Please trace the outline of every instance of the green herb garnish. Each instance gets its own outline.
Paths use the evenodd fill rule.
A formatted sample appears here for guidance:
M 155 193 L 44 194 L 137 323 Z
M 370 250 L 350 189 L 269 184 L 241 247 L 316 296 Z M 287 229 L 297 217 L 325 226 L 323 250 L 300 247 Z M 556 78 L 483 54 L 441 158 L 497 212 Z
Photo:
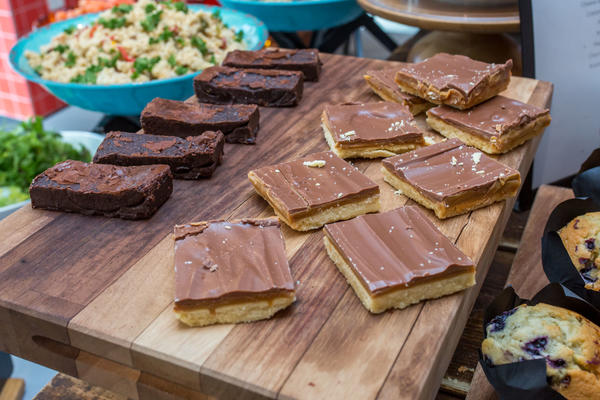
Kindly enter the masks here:
M 112 12 L 118 14 L 126 14 L 132 11 L 133 7 L 133 5 L 127 4 L 121 4 L 117 5 L 112 8 Z
M 241 43 L 244 37 L 244 32 L 243 30 L 239 30 L 235 35 L 234 40 L 237 42 Z
M 116 66 L 117 61 L 120 59 L 120 55 L 115 55 L 109 59 L 101 57 L 98 58 L 98 65 L 102 67 L 115 68 Z
M 75 54 L 71 51 L 67 54 L 67 59 L 65 62 L 65 66 L 69 68 L 73 67 L 74 66 L 76 62 L 76 58 Z
M 214 19 L 220 21 L 222 21 L 221 12 L 222 11 L 218 8 L 217 8 L 212 12 L 211 17 Z
M 150 37 L 148 42 L 149 42 L 150 45 L 159 43 L 161 41 L 158 38 Z
M 164 27 L 162 32 L 159 34 L 158 39 L 162 40 L 163 42 L 167 42 L 168 40 L 174 36 L 174 32 L 169 29 L 168 27 Z
M 214 54 L 212 54 L 210 60 L 210 62 L 214 65 L 218 64 L 217 63 L 216 59 Z
M 103 18 L 99 18 L 98 21 L 99 24 L 108 29 L 116 29 L 125 26 L 126 22 L 126 21 L 125 17 L 121 17 L 119 18 L 112 18 L 107 20 Z
M 190 40 L 191 45 L 197 48 L 203 56 L 208 54 L 209 52 L 205 41 L 202 39 L 198 37 L 192 37 Z
M 138 57 L 134 62 L 133 66 L 135 70 L 132 75 L 132 79 L 136 79 L 138 77 L 143 73 L 146 72 L 150 73 L 153 67 L 159 62 L 161 58 L 157 56 L 150 59 L 143 57 Z
M 200 16 L 200 31 L 204 33 L 205 31 L 209 26 L 209 22 L 204 19 L 203 16 Z
M 172 53 L 167 59 L 167 61 L 171 67 L 175 67 L 176 65 L 176 60 L 174 55 Z
M 145 32 L 153 31 L 157 26 L 159 24 L 162 13 L 162 10 L 161 10 L 146 16 L 145 20 L 141 21 L 140 23 Z
M 52 51 L 56 51 L 60 53 L 61 54 L 65 52 L 65 51 L 69 49 L 69 46 L 67 45 L 60 44 L 56 46 L 52 49 Z
M 189 10 L 186 4 L 182 1 L 172 3 L 177 11 L 187 14 Z
M 76 29 L 77 28 L 73 25 L 72 25 L 68 27 L 63 30 L 63 32 L 67 34 L 68 35 L 72 34 Z
M 188 72 L 188 68 L 184 66 L 179 66 L 175 69 L 175 73 L 178 75 L 182 75 Z
M 96 84 L 97 80 L 97 73 L 101 71 L 104 67 L 101 65 L 92 65 L 86 69 L 86 71 L 82 74 L 80 74 L 71 79 L 71 82 L 75 83 L 90 84 Z
M 184 39 L 180 37 L 176 37 L 175 40 L 176 43 L 181 47 L 183 47 L 185 45 L 185 41 Z
M 18 189 L 21 193 L 25 194 L 25 198 L 15 193 L 15 189 L 11 189 L 7 195 L 0 196 L 14 199 L 14 201 L 0 200 L 8 204 L 26 199 L 29 185 L 35 176 L 59 162 L 69 159 L 87 161 L 91 160 L 90 153 L 85 148 L 77 149 L 71 145 L 64 142 L 58 133 L 44 130 L 41 116 L 23 122 L 16 128 L 9 131 L 0 129 L 0 187 L 12 187 Z
M 148 14 L 152 13 L 156 8 L 154 4 L 150 3 L 145 6 L 145 12 Z

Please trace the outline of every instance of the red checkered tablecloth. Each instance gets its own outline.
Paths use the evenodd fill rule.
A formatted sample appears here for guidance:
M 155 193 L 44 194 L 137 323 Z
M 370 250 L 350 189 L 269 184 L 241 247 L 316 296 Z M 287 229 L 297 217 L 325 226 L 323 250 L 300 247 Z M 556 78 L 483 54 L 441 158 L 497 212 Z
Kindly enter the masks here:
M 29 82 L 13 71 L 8 62 L 8 57 L 10 50 L 20 36 L 28 33 L 31 29 L 33 23 L 48 12 L 48 6 L 45 0 L 0 0 L 0 115 L 18 119 L 23 119 L 35 115 L 46 115 L 66 105 L 49 93 L 39 85 Z

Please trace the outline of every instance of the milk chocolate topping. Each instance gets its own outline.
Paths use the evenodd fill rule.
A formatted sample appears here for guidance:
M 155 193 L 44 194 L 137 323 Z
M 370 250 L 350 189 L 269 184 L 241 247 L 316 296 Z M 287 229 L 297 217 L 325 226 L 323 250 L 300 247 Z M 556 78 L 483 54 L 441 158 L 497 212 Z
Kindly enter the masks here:
M 478 150 L 466 145 L 458 139 L 448 139 L 448 140 L 383 160 L 383 165 L 387 170 L 413 186 L 424 195 L 437 201 L 442 201 L 448 198 L 473 189 L 484 190 L 490 187 L 497 181 L 504 181 L 511 177 L 520 175 L 517 171 L 497 161 Z
M 434 225 L 415 205 L 400 208 L 384 213 L 363 215 L 351 220 L 325 225 L 325 233 L 350 266 L 365 288 L 373 295 L 417 283 L 421 278 L 440 277 L 473 269 L 473 262 L 457 248 Z
M 335 141 L 343 145 L 350 144 L 381 142 L 405 143 L 421 143 L 424 135 L 414 122 L 414 118 L 407 107 L 398 103 L 390 102 L 378 102 L 376 103 L 350 103 L 338 105 L 326 105 L 325 110 L 329 127 Z
M 153 181 L 155 176 L 158 171 L 171 175 L 168 165 L 133 166 L 129 167 L 100 164 L 87 163 L 79 161 L 67 160 L 52 167 L 36 178 L 36 180 L 44 175 L 53 182 L 63 187 L 69 187 L 80 192 L 101 192 L 109 194 L 121 192 L 127 190 L 133 190 L 146 183 L 151 176 Z
M 455 89 L 467 96 L 480 84 L 489 76 L 498 72 L 512 69 L 512 60 L 508 60 L 505 64 L 490 64 L 474 60 L 468 57 L 460 55 L 452 55 L 445 53 L 439 53 L 422 62 L 403 65 L 398 68 L 398 74 L 396 79 L 400 80 L 399 76 L 421 82 L 427 85 L 431 85 L 439 90 Z
M 175 227 L 175 269 L 176 289 L 175 300 L 178 305 L 210 303 L 239 299 L 251 299 L 259 294 L 289 292 L 294 291 L 294 284 L 290 272 L 278 220 L 273 218 L 264 220 L 212 221 Z
M 256 89 L 261 88 L 269 89 L 278 88 L 292 89 L 296 87 L 298 82 L 302 80 L 302 73 L 295 71 L 272 70 L 258 69 L 243 69 L 215 66 L 206 69 L 199 75 L 195 76 L 195 80 L 200 81 L 209 82 L 224 87 L 243 87 Z
M 541 116 L 549 114 L 549 110 L 541 108 L 502 96 L 498 95 L 467 110 L 458 110 L 454 108 L 443 105 L 429 110 L 428 113 L 452 125 L 477 135 L 488 138 L 492 136 L 498 137 L 508 132 L 513 129 L 521 127 Z
M 310 209 L 329 205 L 357 197 L 374 195 L 379 193 L 379 186 L 364 175 L 354 167 L 331 152 L 320 152 L 289 162 L 260 168 L 253 171 L 264 183 L 270 196 L 282 203 L 290 214 L 301 213 Z M 321 167 L 313 167 L 303 164 L 324 161 L 325 165 Z
M 398 68 L 393 68 L 389 69 L 367 71 L 366 75 L 370 76 L 373 83 L 377 86 L 385 87 L 396 96 L 411 104 L 421 104 L 426 102 L 426 100 L 420 98 L 420 97 L 404 92 L 400 89 L 395 81 L 395 76 Z

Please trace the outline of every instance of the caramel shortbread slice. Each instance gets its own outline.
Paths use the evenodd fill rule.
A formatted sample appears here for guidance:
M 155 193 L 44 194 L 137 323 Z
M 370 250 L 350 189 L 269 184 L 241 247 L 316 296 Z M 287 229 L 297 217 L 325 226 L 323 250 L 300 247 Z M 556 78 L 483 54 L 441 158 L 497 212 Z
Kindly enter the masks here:
M 402 65 L 398 69 L 395 80 L 401 90 L 420 97 L 432 103 L 443 104 L 460 109 L 467 109 L 496 95 L 507 88 L 510 80 L 512 65 L 512 59 L 503 64 L 490 64 L 474 60 L 462 55 L 452 55 L 445 53 L 439 53 L 420 63 Z
M 218 323 L 232 323 L 247 322 L 269 318 L 278 311 L 287 307 L 295 300 L 295 289 L 285 252 L 284 242 L 281 234 L 279 222 L 275 217 L 268 219 L 247 219 L 231 221 L 209 221 L 176 226 L 174 230 L 175 248 L 175 273 L 176 287 L 174 311 L 179 320 L 189 326 L 201 326 Z
M 382 165 L 384 180 L 413 200 L 434 211 L 438 218 L 443 219 L 468 212 L 517 195 L 521 180 L 519 172 L 497 161 L 474 148 L 466 145 L 458 139 L 449 139 L 430 146 L 383 160 Z
M 400 104 L 391 102 L 378 102 L 376 103 L 348 103 L 337 105 L 327 105 L 322 114 L 322 124 L 325 138 L 332 151 L 342 158 L 350 158 L 357 157 L 368 158 L 387 157 L 412 150 L 425 144 L 423 133 L 417 126 L 412 115 L 406 107 Z
M 329 255 L 363 304 L 370 312 L 379 313 L 391 308 L 403 308 L 426 299 L 438 298 L 467 288 L 475 284 L 475 270 L 474 263 L 446 238 L 416 205 L 396 209 L 385 213 L 360 216 L 351 220 L 326 225 L 324 229 L 324 244 Z
M 321 152 L 288 162 L 259 168 L 249 172 L 248 177 L 258 193 L 271 205 L 278 216 L 293 229 L 303 231 L 319 228 L 327 223 L 352 218 L 358 215 L 379 211 L 379 186 L 353 166 L 335 155 L 333 152 Z
M 458 110 L 444 105 L 433 108 L 427 111 L 427 122 L 430 127 L 448 138 L 457 138 L 466 143 L 490 154 L 505 153 L 542 133 L 545 128 L 550 124 L 551 119 L 549 110 L 541 108 L 499 95 L 492 98 L 467 110 Z

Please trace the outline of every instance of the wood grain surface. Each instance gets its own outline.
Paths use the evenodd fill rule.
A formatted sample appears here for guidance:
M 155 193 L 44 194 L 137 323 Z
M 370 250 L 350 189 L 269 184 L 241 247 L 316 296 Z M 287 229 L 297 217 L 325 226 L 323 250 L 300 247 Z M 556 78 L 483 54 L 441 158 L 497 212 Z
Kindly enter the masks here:
M 477 263 L 477 285 L 466 291 L 440 299 L 424 302 L 402 310 L 372 316 L 364 309 L 324 251 L 321 230 L 305 233 L 282 228 L 292 273 L 297 283 L 297 303 L 270 320 L 247 324 L 188 328 L 178 323 L 172 312 L 174 288 L 172 225 L 209 219 L 272 216 L 274 211 L 253 190 L 246 176 L 250 169 L 287 160 L 327 149 L 320 127 L 320 115 L 325 104 L 356 100 L 377 101 L 362 79 L 363 71 L 394 66 L 384 61 L 325 55 L 321 82 L 307 83 L 302 103 L 296 108 L 261 108 L 261 125 L 256 146 L 226 144 L 224 161 L 209 181 L 175 181 L 172 198 L 149 220 L 141 222 L 23 209 L 0 224 L 0 231 L 11 242 L 0 251 L 0 349 L 90 381 L 133 398 L 341 398 L 345 397 L 411 399 L 434 397 L 486 273 L 515 199 L 443 221 L 426 212 L 436 225 Z M 552 84 L 514 77 L 504 95 L 540 106 L 548 106 L 551 96 Z M 359 169 L 380 184 L 382 212 L 407 204 L 408 200 L 382 181 L 379 160 L 354 162 Z M 539 141 L 535 140 L 498 159 L 526 174 Z M 423 116 L 417 122 L 425 128 Z
M 22 400 L 25 388 L 25 383 L 23 379 L 14 378 L 10 378 L 5 380 L 0 380 L 0 400 Z
M 521 239 L 521 244 L 513 262 L 511 270 L 507 279 L 506 285 L 512 285 L 519 296 L 523 298 L 530 298 L 549 283 L 543 270 L 541 259 L 541 239 L 548 217 L 556 206 L 563 201 L 574 197 L 571 189 L 552 186 L 542 185 L 538 190 L 530 215 Z M 471 389 L 467 395 L 467 400 L 492 400 L 497 398 L 493 388 L 489 383 L 480 365 L 478 364 L 471 383 Z

